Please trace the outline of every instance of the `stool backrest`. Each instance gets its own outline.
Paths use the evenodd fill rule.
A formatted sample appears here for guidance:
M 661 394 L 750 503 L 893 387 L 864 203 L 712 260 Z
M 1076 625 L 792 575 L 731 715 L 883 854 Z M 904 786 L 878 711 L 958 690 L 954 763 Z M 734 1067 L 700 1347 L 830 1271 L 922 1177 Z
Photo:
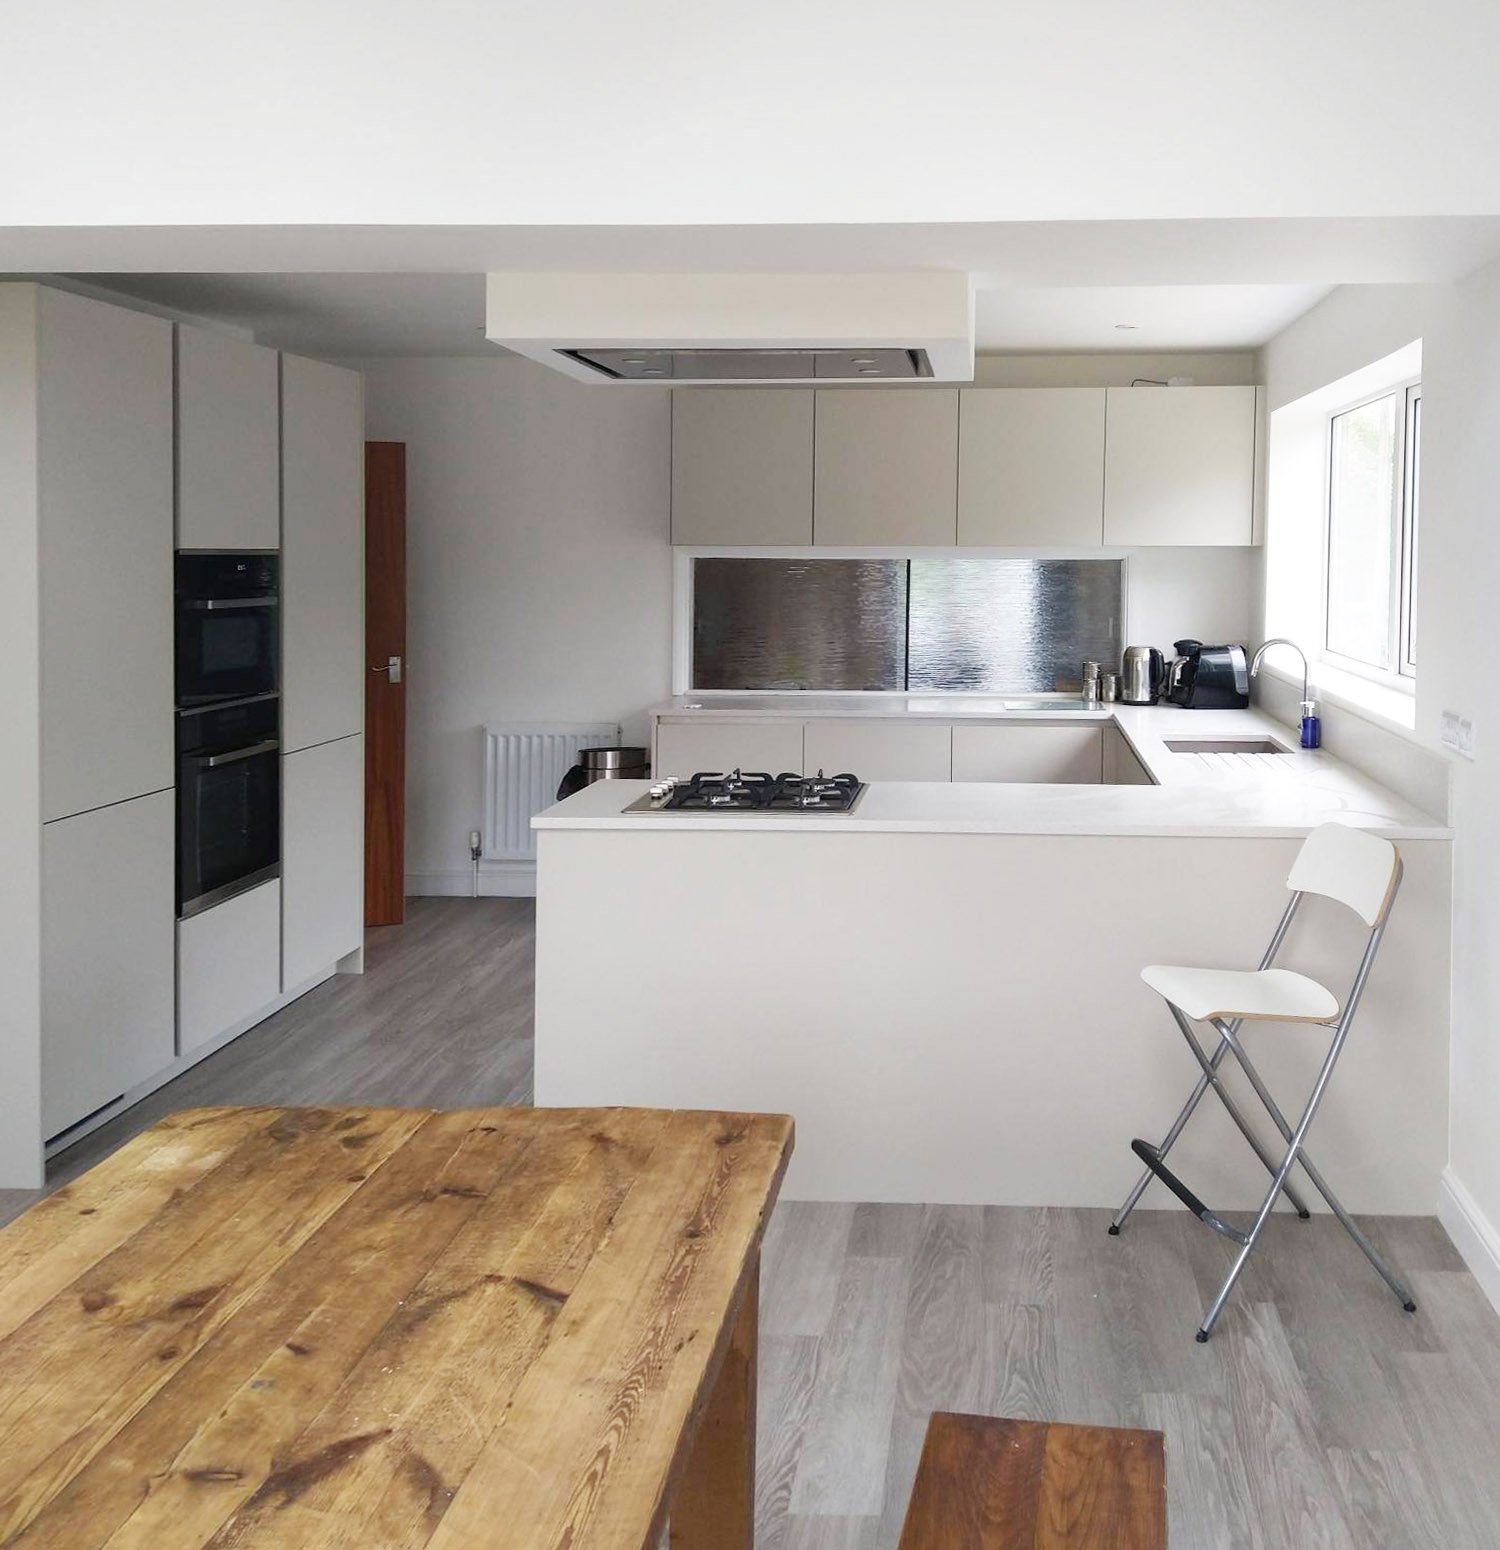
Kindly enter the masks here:
M 1286 881 L 1292 891 L 1317 894 L 1341 902 L 1360 916 L 1372 929 L 1383 922 L 1393 900 L 1401 870 L 1399 854 L 1395 846 L 1380 836 L 1331 821 L 1315 828 L 1305 841 Z

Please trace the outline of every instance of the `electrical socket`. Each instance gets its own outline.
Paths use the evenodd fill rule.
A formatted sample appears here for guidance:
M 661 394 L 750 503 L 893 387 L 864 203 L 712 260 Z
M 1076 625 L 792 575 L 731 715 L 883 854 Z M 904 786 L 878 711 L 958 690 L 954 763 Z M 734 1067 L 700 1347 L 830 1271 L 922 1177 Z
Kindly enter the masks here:
M 482 856 L 482 835 L 480 830 L 476 829 L 469 832 L 469 844 L 471 859 L 477 862 Z
M 1473 720 L 1454 711 L 1444 710 L 1440 718 L 1440 741 L 1442 746 L 1471 761 L 1475 758 L 1475 730 Z

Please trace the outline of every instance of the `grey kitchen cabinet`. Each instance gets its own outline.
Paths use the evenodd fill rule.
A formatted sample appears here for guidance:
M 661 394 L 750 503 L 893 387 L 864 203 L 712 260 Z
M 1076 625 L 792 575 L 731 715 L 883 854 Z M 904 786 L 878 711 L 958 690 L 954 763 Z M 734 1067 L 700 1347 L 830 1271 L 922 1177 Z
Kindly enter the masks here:
M 813 540 L 816 545 L 871 546 L 951 546 L 956 542 L 959 396 L 957 389 L 925 388 L 816 389 L 815 466 Z
M 652 774 L 657 778 L 671 776 L 686 777 L 702 771 L 725 771 L 735 769 L 775 773 L 800 772 L 803 766 L 803 726 L 801 721 L 704 721 L 678 722 L 662 720 L 658 724 Z
M 34 496 L 39 559 L 42 816 L 47 821 L 170 787 L 174 781 L 172 325 L 160 319 L 46 287 L 25 287 L 19 300 L 35 310 L 35 359 L 20 390 L 34 396 L 37 424 Z
M 41 1026 L 42 1132 L 51 1138 L 170 1065 L 174 1055 L 175 799 L 170 789 L 47 823 L 42 828 L 42 1021 Z
M 681 545 L 807 545 L 813 541 L 814 393 L 806 389 L 676 388 L 672 394 L 671 542 Z
M 243 338 L 205 327 L 180 325 L 176 329 L 177 492 L 177 547 L 186 550 L 275 550 L 280 547 L 279 370 L 277 352 Z
M 1097 725 L 1004 724 L 960 724 L 953 726 L 953 781 L 1041 784 L 1100 784 L 1103 773 L 1104 727 Z
M 357 950 L 363 942 L 364 774 L 364 737 L 356 735 L 293 752 L 283 757 L 283 867 L 281 883 L 282 927 L 281 989 L 290 993 L 333 968 L 338 960 Z
M 803 766 L 809 774 L 821 769 L 827 774 L 852 773 L 866 781 L 913 781 L 948 782 L 951 778 L 951 730 L 949 725 L 920 721 L 868 718 L 839 718 L 806 722 L 804 732 Z
M 362 731 L 365 675 L 364 621 L 363 406 L 361 377 L 341 368 L 289 355 L 283 357 L 281 442 L 283 489 L 282 574 L 282 723 L 284 748 L 290 752 Z
M 960 546 L 1098 546 L 1103 540 L 1105 425 L 1106 394 L 1103 388 L 977 388 L 960 390 L 957 541 Z
M 1103 537 L 1105 545 L 1251 545 L 1255 540 L 1256 388 L 1248 386 L 1109 388 L 1107 392 L 1107 425 Z
M 281 883 L 275 878 L 178 923 L 178 1054 L 190 1054 L 237 1026 L 244 1026 L 276 1001 L 281 991 Z

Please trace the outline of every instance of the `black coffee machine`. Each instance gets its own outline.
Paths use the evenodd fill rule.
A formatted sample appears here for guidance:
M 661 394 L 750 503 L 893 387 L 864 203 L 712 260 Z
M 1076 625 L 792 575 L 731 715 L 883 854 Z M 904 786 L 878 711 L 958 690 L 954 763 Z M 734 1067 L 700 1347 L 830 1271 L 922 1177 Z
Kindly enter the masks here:
M 1185 639 L 1173 643 L 1177 656 L 1168 667 L 1166 697 L 1169 702 L 1187 708 L 1242 709 L 1249 707 L 1249 675 L 1245 648 L 1240 645 L 1205 645 L 1198 641 Z

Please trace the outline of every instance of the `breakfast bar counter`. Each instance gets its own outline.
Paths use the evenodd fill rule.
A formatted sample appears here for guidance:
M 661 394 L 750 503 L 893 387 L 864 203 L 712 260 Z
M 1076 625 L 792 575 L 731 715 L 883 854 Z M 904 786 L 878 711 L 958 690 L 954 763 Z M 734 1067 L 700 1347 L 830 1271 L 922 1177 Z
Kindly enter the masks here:
M 1447 1155 L 1450 831 L 1444 823 L 1326 754 L 1193 755 L 1167 749 L 1168 734 L 1291 737 L 1286 728 L 1254 713 L 1109 709 L 1158 784 L 1122 786 L 871 782 L 850 813 L 625 811 L 650 789 L 646 782 L 599 782 L 538 816 L 536 1101 L 775 1110 L 797 1117 L 800 1146 L 785 1187 L 790 1198 L 1117 1206 L 1139 1169 L 1128 1142 L 1164 1130 L 1197 1068 L 1140 969 L 1151 962 L 1253 968 L 1285 904 L 1287 871 L 1305 834 L 1330 819 L 1381 832 L 1401 848 L 1406 877 L 1332 1100 L 1317 1120 L 1317 1153 L 1356 1211 L 1432 1213 Z M 1223 1114 L 1202 1112 L 1177 1146 L 1182 1168 L 1222 1210 L 1253 1208 L 1264 1181 Z M 1363 941 L 1363 923 L 1323 900 L 1307 901 L 1278 960 L 1345 994 Z M 1327 1045 L 1321 1029 L 1265 1024 L 1248 1036 L 1273 1090 L 1304 1093 Z

